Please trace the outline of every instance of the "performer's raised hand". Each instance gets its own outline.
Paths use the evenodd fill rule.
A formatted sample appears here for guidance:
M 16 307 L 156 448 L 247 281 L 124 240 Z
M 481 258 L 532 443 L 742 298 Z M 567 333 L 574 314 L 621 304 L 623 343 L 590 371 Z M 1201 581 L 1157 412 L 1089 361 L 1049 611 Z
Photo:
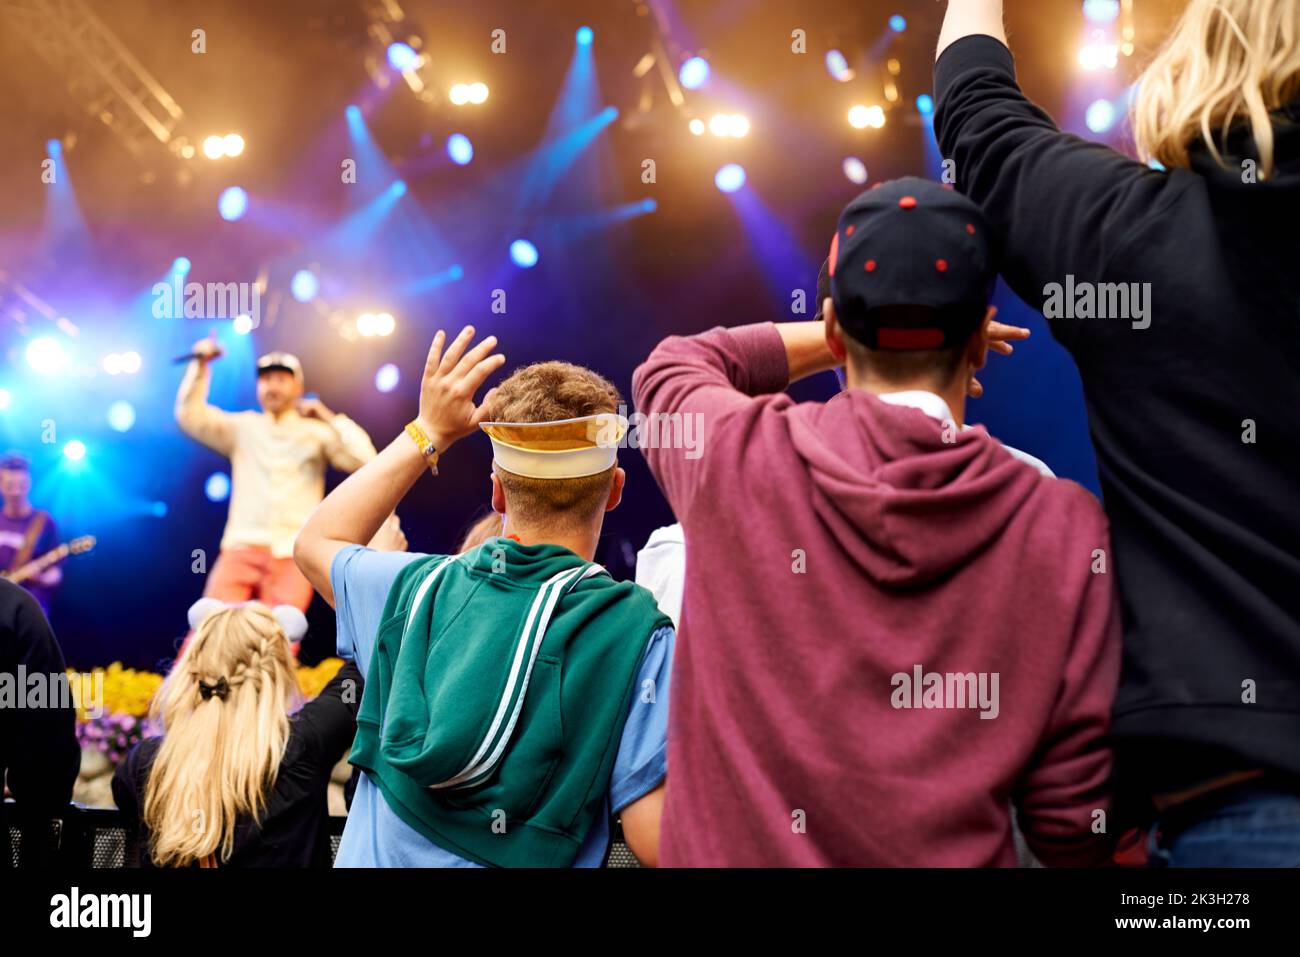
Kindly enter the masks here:
M 217 340 L 215 334 L 211 334 L 195 343 L 192 349 L 192 354 L 201 363 L 206 363 L 223 355 L 224 351 Z
M 470 349 L 475 333 L 474 326 L 466 326 L 444 351 L 445 333 L 439 329 L 431 346 L 422 379 L 418 419 L 440 453 L 457 440 L 473 432 L 486 417 L 490 391 L 477 406 L 474 401 L 474 396 L 487 378 L 504 364 L 505 356 L 494 351 L 497 345 L 496 336 L 489 336 Z
M 299 414 L 305 417 L 318 419 L 327 423 L 334 418 L 335 413 L 328 409 L 321 400 L 313 398 L 304 398 L 299 401 L 297 407 Z

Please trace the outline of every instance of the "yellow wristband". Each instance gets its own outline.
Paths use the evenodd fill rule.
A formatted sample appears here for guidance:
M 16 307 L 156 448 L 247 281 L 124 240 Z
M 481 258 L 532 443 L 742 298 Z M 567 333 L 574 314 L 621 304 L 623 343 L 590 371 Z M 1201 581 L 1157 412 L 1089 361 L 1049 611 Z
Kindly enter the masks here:
M 405 431 L 412 439 L 430 467 L 434 475 L 438 474 L 437 466 L 440 454 L 434 445 L 432 441 L 416 421 L 412 421 L 405 426 Z

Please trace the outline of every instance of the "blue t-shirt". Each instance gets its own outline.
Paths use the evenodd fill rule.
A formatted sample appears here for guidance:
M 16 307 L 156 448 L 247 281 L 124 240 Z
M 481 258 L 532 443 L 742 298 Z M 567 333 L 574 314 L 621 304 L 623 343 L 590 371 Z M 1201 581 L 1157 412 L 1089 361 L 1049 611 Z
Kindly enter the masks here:
M 666 771 L 666 735 L 670 677 L 675 636 L 673 629 L 665 626 L 652 634 L 640 665 L 636 688 L 653 688 L 653 694 L 634 693 L 615 762 L 604 811 L 587 837 L 574 863 L 578 867 L 600 867 L 608 844 L 610 811 L 618 811 L 655 789 L 664 779 Z M 427 557 L 421 554 L 374 551 L 354 544 L 339 551 L 330 569 L 337 615 L 337 650 L 342 657 L 355 659 L 364 676 L 367 672 L 389 590 L 399 573 L 408 563 Z M 396 815 L 368 776 L 361 773 L 335 861 L 335 867 L 475 867 L 480 866 L 434 844 Z

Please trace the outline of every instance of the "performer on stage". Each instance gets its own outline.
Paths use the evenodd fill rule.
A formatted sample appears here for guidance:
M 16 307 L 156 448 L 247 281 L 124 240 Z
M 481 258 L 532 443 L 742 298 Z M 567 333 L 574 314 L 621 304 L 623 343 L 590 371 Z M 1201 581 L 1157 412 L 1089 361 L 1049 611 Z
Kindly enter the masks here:
M 294 564 L 292 553 L 296 534 L 324 494 L 324 476 L 327 464 L 350 474 L 377 454 L 366 432 L 346 416 L 332 412 L 320 400 L 303 398 L 304 380 L 300 359 L 289 353 L 271 352 L 257 361 L 257 397 L 263 411 L 226 412 L 209 404 L 210 362 L 222 353 L 213 337 L 197 343 L 176 399 L 176 420 L 186 434 L 231 459 L 232 485 L 228 516 L 219 557 L 209 573 L 203 595 L 231 603 L 255 599 L 271 606 L 287 604 L 306 611 L 313 589 Z
M 3 497 L 3 510 L 0 514 L 0 571 L 11 573 L 56 547 L 58 543 L 58 531 L 48 512 L 34 508 L 29 499 L 31 485 L 30 462 L 19 452 L 9 452 L 0 457 L 0 493 Z M 62 581 L 62 571 L 56 564 L 21 583 L 36 598 L 47 618 L 53 592 Z

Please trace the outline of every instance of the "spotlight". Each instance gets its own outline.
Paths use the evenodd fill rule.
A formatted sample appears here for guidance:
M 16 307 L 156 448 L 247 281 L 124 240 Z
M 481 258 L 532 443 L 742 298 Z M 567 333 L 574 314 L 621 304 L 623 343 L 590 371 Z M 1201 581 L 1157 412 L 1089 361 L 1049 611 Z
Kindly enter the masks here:
M 223 139 L 223 144 L 225 155 L 231 157 L 236 157 L 242 154 L 245 148 L 245 141 L 243 137 L 236 133 L 229 133 Z
M 1083 15 L 1089 22 L 1097 24 L 1107 24 L 1113 22 L 1118 17 L 1121 5 L 1119 0 L 1083 0 Z
M 395 181 L 390 185 L 389 189 L 395 198 L 400 198 L 406 195 L 408 187 L 405 181 L 400 179 Z
M 172 270 L 178 274 L 183 276 L 189 273 L 192 265 L 189 258 L 182 256 L 176 258 L 172 265 Z
M 136 420 L 136 412 L 131 403 L 125 400 L 117 400 L 110 405 L 107 412 L 107 419 L 111 428 L 118 432 L 125 433 L 132 428 Z
M 248 196 L 245 190 L 237 186 L 232 186 L 222 191 L 219 197 L 218 208 L 221 218 L 227 221 L 236 221 L 243 217 L 247 209 L 248 203 Z
M 390 66 L 395 70 L 403 72 L 414 69 L 419 65 L 421 57 L 413 47 L 403 42 L 394 42 L 387 47 L 387 59 Z
M 700 136 L 706 132 L 706 126 L 702 119 L 694 118 L 689 122 L 688 127 L 690 131 L 693 135 Z
M 582 26 L 576 32 L 575 38 L 578 45 L 583 46 L 589 46 L 593 43 L 594 35 L 593 30 L 588 26 Z
M 225 145 L 223 136 L 212 135 L 205 138 L 202 145 L 203 152 L 206 157 L 213 160 L 218 159 L 225 155 Z
M 454 133 L 448 138 L 446 146 L 448 155 L 452 161 L 458 165 L 467 165 L 473 159 L 473 145 L 468 137 L 460 133 Z
M 746 177 L 743 167 L 732 162 L 720 168 L 715 175 L 715 186 L 724 193 L 731 193 L 736 191 L 744 185 Z
M 376 335 L 377 323 L 375 314 L 367 312 L 359 315 L 356 320 L 357 333 L 363 337 L 372 337 Z
M 48 156 L 53 157 L 60 155 L 62 152 L 62 144 L 60 140 L 56 139 L 49 139 L 46 144 Z
M 923 115 L 927 116 L 933 113 L 934 107 L 933 97 L 930 94 L 919 94 L 916 100 L 916 105 L 919 112 Z
M 657 211 L 657 201 L 652 198 L 648 198 L 642 201 L 641 207 L 643 211 L 648 213 Z
M 679 81 L 682 87 L 693 90 L 701 88 L 709 77 L 710 69 L 708 61 L 699 56 L 693 56 L 682 63 L 679 72 Z
M 488 97 L 489 93 L 489 88 L 484 82 L 476 82 L 469 85 L 468 93 L 470 103 L 477 105 L 484 103 Z
M 1103 69 L 1112 70 L 1117 66 L 1118 58 L 1118 44 L 1107 42 L 1098 30 L 1092 40 L 1081 48 L 1077 58 L 1082 69 L 1089 72 L 1093 72 Z
M 62 346 L 58 341 L 52 338 L 43 336 L 32 340 L 26 348 L 26 360 L 33 370 L 43 375 L 52 374 L 59 371 L 66 365 L 67 359 Z
M 391 336 L 395 329 L 395 319 L 391 313 L 384 312 L 374 315 L 374 334 L 381 337 Z
M 149 513 L 155 517 L 161 518 L 166 516 L 168 511 L 166 503 L 162 501 L 153 501 L 149 508 Z
M 63 454 L 70 460 L 74 462 L 82 461 L 85 457 L 86 453 L 86 446 L 82 441 L 73 439 L 64 445 Z
M 449 277 L 453 280 L 459 280 L 463 278 L 464 272 L 463 267 L 458 264 L 454 264 L 448 271 Z
M 525 239 L 515 239 L 510 246 L 510 256 L 513 262 L 521 268 L 531 268 L 536 265 L 539 259 L 539 252 L 533 243 Z
M 115 376 L 123 373 L 123 366 L 121 354 L 113 353 L 105 356 L 102 361 L 102 367 L 107 374 Z
M 457 83 L 450 88 L 449 95 L 451 102 L 455 105 L 466 105 L 470 100 L 470 88 L 468 84 L 461 83 Z
M 243 336 L 248 334 L 252 331 L 253 323 L 251 316 L 243 314 L 234 318 L 232 325 L 233 330 L 235 334 Z
M 845 175 L 851 182 L 858 185 L 862 185 L 867 181 L 868 175 L 867 169 L 863 161 L 856 157 L 847 157 L 842 164 L 842 168 Z
M 231 484 L 229 476 L 223 472 L 213 472 L 206 480 L 204 484 L 204 494 L 211 502 L 224 502 L 228 497 L 230 492 Z
M 747 135 L 750 129 L 750 122 L 744 114 L 716 114 L 709 120 L 708 129 L 714 135 L 720 137 L 730 137 L 739 138 Z
M 301 269 L 293 274 L 290 284 L 291 293 L 296 300 L 304 303 L 313 300 L 319 292 L 319 280 L 315 273 L 308 269 Z
M 863 113 L 859 114 L 865 125 L 875 129 L 880 129 L 886 124 L 886 118 L 884 110 L 880 105 L 874 105 L 866 107 Z
M 11 393 L 6 389 L 0 389 L 0 411 L 6 410 L 10 407 L 11 401 Z
M 350 124 L 355 125 L 362 123 L 363 119 L 363 115 L 359 106 L 353 104 L 346 107 L 345 112 L 345 116 Z
M 870 113 L 868 109 L 865 105 L 858 104 L 851 107 L 848 113 L 848 120 L 851 126 L 857 129 L 865 129 L 869 124 Z
M 395 364 L 389 363 L 380 367 L 375 376 L 375 388 L 382 393 L 390 393 L 396 388 L 400 380 L 400 371 Z
M 832 49 L 827 52 L 825 59 L 826 67 L 831 77 L 839 82 L 847 82 L 853 79 L 855 75 L 854 71 L 850 68 L 843 52 L 838 49 Z
M 1086 110 L 1086 125 L 1092 132 L 1100 134 L 1108 131 L 1113 126 L 1116 116 L 1115 106 L 1111 101 L 1104 99 L 1095 100 Z
M 121 354 L 122 371 L 126 374 L 135 374 L 139 372 L 142 366 L 142 359 L 139 353 L 132 350 Z
M 907 24 L 905 17 L 899 14 L 895 14 L 889 18 L 889 26 L 892 31 L 896 33 L 901 33 L 905 31 Z

